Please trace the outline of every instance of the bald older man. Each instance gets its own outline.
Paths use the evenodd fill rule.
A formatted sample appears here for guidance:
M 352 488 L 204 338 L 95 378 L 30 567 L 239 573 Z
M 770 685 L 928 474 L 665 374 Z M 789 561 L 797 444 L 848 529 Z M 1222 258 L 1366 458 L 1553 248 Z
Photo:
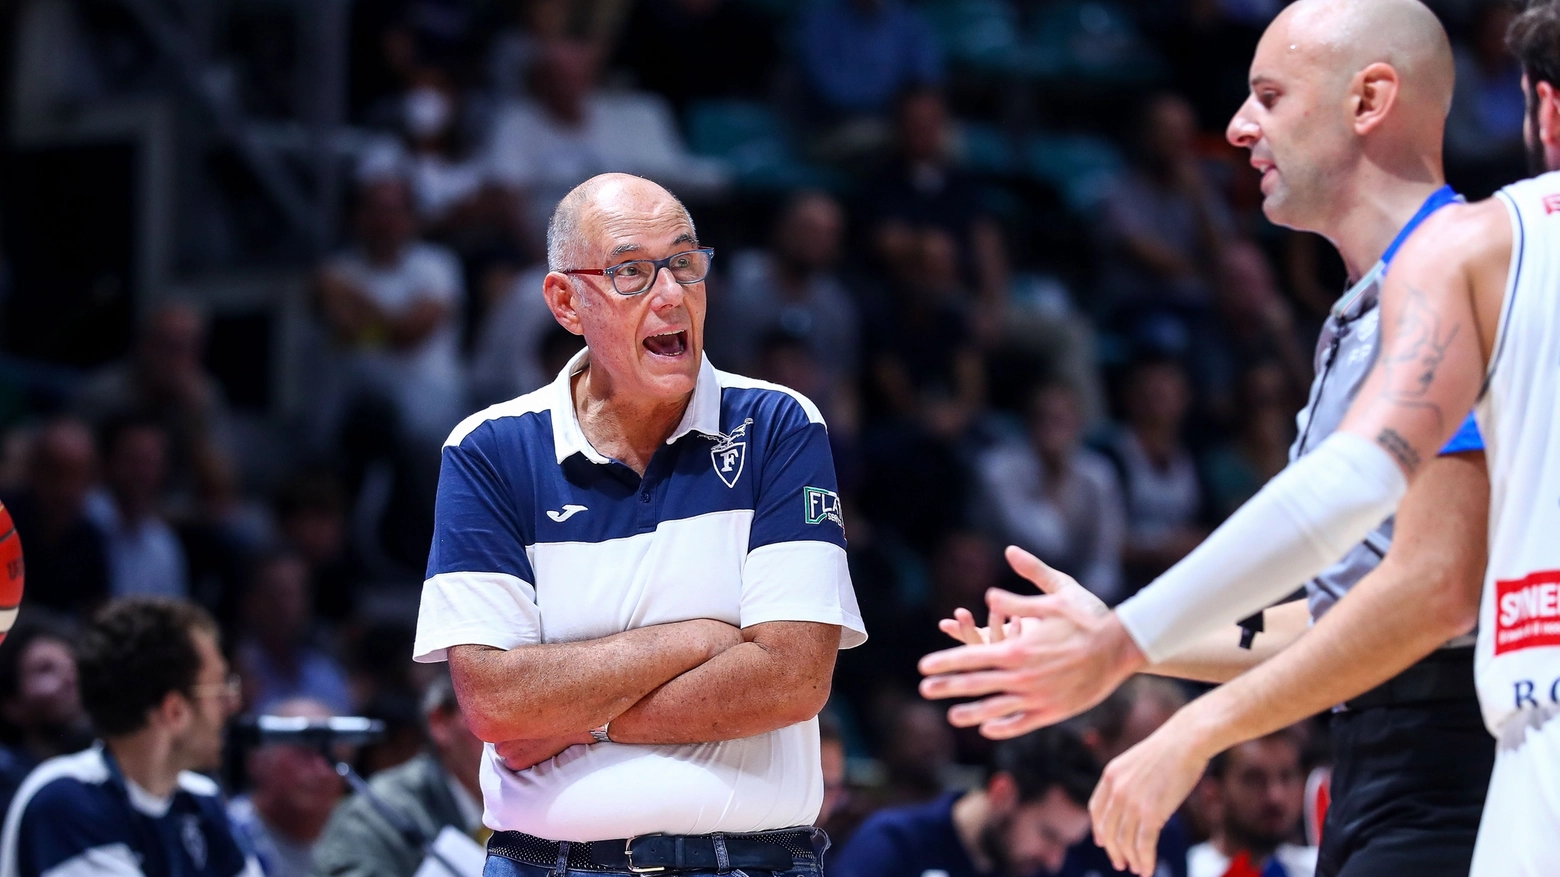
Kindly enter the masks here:
M 481 779 L 489 841 L 487 875 L 545 875 L 576 868 L 612 874 L 739 870 L 748 874 L 818 874 L 826 837 L 811 827 L 824 795 L 816 717 L 828 696 L 836 651 L 866 639 L 845 561 L 843 522 L 825 427 L 815 405 L 791 390 L 718 371 L 704 358 L 705 282 L 713 252 L 700 246 L 687 209 L 662 187 L 635 177 L 611 173 L 588 180 L 560 202 L 548 226 L 549 271 L 541 291 L 557 321 L 587 343 L 550 386 L 476 414 L 457 427 L 444 446 L 433 539 L 414 655 L 421 662 L 447 660 L 472 732 L 486 742 Z
M 1092 677 L 1084 661 L 1072 667 L 1079 687 L 1059 694 L 1067 671 L 1049 673 L 1024 687 L 989 678 L 981 680 L 1019 697 L 956 710 L 955 719 L 998 731 L 1028 721 L 1045 721 L 1136 669 L 1221 682 L 1276 653 L 1270 661 L 1191 705 L 1108 768 L 1092 804 L 1098 838 L 1117 863 L 1151 874 L 1153 838 L 1215 754 L 1342 702 L 1333 725 L 1338 761 L 1318 873 L 1326 875 L 1463 875 L 1468 870 L 1493 759 L 1474 691 L 1472 641 L 1484 555 L 1488 482 L 1477 428 L 1470 421 L 1425 472 L 1399 511 L 1336 564 L 1305 584 L 1309 599 L 1267 612 L 1269 630 L 1246 652 L 1232 626 L 1193 644 L 1175 622 L 1222 612 L 1224 625 L 1243 613 L 1240 589 L 1194 597 L 1164 580 L 1071 640 L 1122 660 Z M 1335 242 L 1355 283 L 1333 308 L 1318 344 L 1315 381 L 1293 457 L 1308 455 L 1336 430 L 1378 355 L 1379 296 L 1387 267 L 1417 224 L 1456 199 L 1441 175 L 1441 137 L 1452 89 L 1452 57 L 1445 35 L 1432 13 L 1414 0 L 1301 0 L 1277 17 L 1259 45 L 1251 70 L 1251 95 L 1228 126 L 1231 143 L 1249 149 L 1262 178 L 1265 213 L 1276 223 L 1322 234 Z M 1023 559 L 1044 587 L 1082 604 L 1077 586 Z M 928 681 L 934 693 L 978 693 L 966 677 Z M 948 669 L 938 657 L 927 662 L 935 673 Z M 999 718 L 1034 707 L 1024 719 Z

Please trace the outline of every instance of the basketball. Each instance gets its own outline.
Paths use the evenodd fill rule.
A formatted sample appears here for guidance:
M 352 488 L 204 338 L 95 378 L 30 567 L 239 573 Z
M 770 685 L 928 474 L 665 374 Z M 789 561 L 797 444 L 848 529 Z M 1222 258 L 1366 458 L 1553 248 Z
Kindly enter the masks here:
M 9 511 L 0 503 L 0 539 L 0 643 L 15 622 L 24 587 L 24 566 L 21 542 L 16 530 Z

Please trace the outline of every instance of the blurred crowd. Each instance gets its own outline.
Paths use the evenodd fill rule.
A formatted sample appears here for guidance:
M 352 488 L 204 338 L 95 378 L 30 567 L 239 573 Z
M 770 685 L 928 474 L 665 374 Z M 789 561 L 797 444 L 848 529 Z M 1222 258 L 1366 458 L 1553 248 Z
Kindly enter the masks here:
M 546 384 L 582 342 L 555 325 L 541 298 L 544 223 L 561 194 L 599 171 L 634 171 L 666 184 L 690 206 L 703 244 L 715 247 L 706 341 L 714 365 L 800 389 L 825 412 L 839 472 L 852 574 L 871 641 L 841 656 L 827 722 L 830 829 L 840 843 L 872 812 L 984 787 L 990 742 L 955 730 L 915 694 L 915 658 L 948 644 L 935 623 L 994 587 L 1028 588 L 1001 561 L 1002 545 L 1022 545 L 1114 605 L 1170 566 L 1284 465 L 1309 382 L 1315 332 L 1345 278 L 1328 243 L 1267 224 L 1245 153 L 1224 143 L 1223 126 L 1245 96 L 1246 62 L 1281 0 L 482 0 L 390 0 L 354 4 L 350 29 L 351 195 L 335 253 L 307 266 L 311 316 L 296 356 L 307 365 L 301 415 L 280 423 L 284 447 L 250 441 L 210 363 L 203 303 L 165 300 L 141 308 L 131 352 L 11 417 L 0 450 L 0 493 L 26 548 L 27 590 L 21 625 L 0 651 L 0 776 L 13 788 L 31 765 L 91 740 L 75 691 L 71 630 L 110 598 L 149 594 L 195 601 L 218 621 L 249 712 L 376 716 L 391 735 L 355 755 L 365 775 L 406 762 L 429 745 L 424 696 L 437 674 L 408 660 L 442 440 L 463 415 Z M 1433 3 L 1456 40 L 1459 81 L 1447 137 L 1448 176 L 1472 198 L 1521 175 L 1523 104 L 1501 37 L 1512 8 L 1499 0 Z M 1327 760 L 1320 724 L 1242 746 L 1223 757 L 1180 817 L 1181 848 L 1209 839 L 1228 860 L 1232 834 L 1304 842 L 1299 816 L 1305 772 Z M 260 750 L 231 772 L 249 790 L 234 805 L 284 874 L 300 873 L 342 790 L 320 759 Z M 1093 757 L 1106 760 L 1154 729 L 1190 692 L 1173 683 L 1133 684 L 1077 724 Z

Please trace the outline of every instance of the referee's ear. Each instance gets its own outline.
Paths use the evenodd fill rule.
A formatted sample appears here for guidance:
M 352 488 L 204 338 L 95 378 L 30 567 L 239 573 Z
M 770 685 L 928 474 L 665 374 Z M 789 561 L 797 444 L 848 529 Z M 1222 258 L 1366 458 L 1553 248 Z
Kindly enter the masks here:
M 548 306 L 558 323 L 573 334 L 583 335 L 583 327 L 579 311 L 582 303 L 581 291 L 576 281 L 567 275 L 557 272 L 549 272 L 545 277 L 542 291 Z

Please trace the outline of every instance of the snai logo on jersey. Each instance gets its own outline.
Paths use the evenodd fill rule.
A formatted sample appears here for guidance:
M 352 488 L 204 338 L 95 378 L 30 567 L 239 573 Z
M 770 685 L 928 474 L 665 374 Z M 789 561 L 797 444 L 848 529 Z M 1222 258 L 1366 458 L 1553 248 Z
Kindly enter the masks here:
M 1496 582 L 1496 627 L 1494 649 L 1496 655 L 1531 647 L 1560 646 L 1560 569 L 1533 573 L 1523 578 Z

